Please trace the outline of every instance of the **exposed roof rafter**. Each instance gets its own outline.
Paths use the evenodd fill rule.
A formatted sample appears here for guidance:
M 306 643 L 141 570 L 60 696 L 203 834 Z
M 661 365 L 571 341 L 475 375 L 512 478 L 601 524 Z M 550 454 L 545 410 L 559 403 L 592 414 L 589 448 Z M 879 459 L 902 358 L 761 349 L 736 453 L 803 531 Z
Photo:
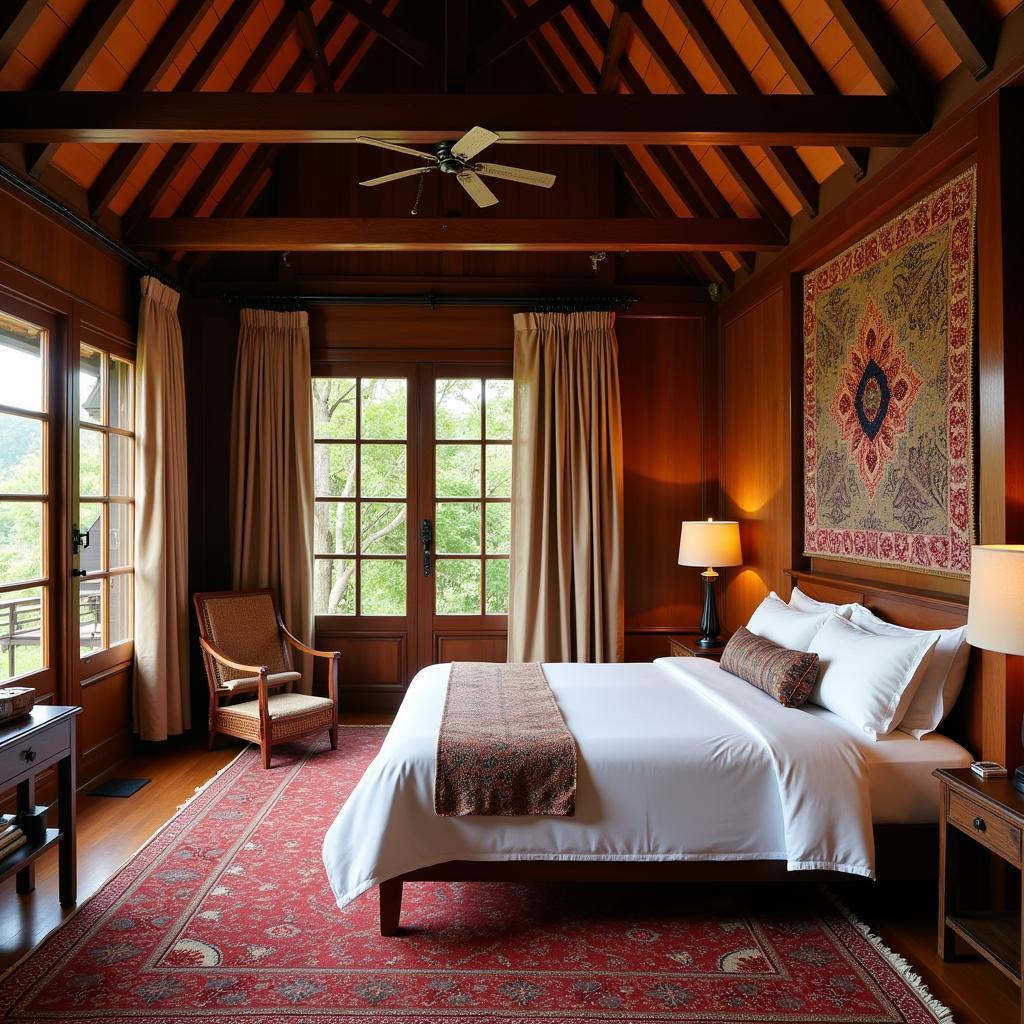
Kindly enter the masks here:
M 436 69 L 441 63 L 440 55 L 436 51 L 399 25 L 396 20 L 366 0 L 332 0 L 367 27 L 371 29 L 383 40 L 412 61 L 427 69 Z
M 34 22 L 36 18 L 46 4 L 46 0 L 7 0 L 0 9 L 0 72 L 2 70 Z
M 980 0 L 924 0 L 925 6 L 948 41 L 976 79 L 980 79 L 991 70 L 994 64 L 999 32 Z
M 469 62 L 472 69 L 477 70 L 492 63 L 520 43 L 528 38 L 567 6 L 570 0 L 537 0 L 532 5 L 523 7 L 513 20 L 491 37 L 486 40 L 471 53 Z

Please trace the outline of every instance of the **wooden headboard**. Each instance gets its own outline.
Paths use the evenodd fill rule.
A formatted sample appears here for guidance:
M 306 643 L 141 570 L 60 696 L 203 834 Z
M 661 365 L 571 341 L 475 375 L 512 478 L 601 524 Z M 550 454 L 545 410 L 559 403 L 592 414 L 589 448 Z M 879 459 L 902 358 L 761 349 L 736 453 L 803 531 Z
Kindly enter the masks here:
M 807 595 L 818 600 L 836 603 L 860 603 L 880 617 L 894 624 L 917 629 L 944 629 L 964 626 L 967 618 L 967 599 L 963 597 L 940 595 L 898 586 L 890 586 L 847 577 L 831 575 L 809 570 L 787 570 L 786 575 Z M 984 715 L 980 652 L 972 650 L 964 688 L 952 713 L 941 727 L 941 731 L 961 743 L 976 756 L 983 753 L 983 721 Z

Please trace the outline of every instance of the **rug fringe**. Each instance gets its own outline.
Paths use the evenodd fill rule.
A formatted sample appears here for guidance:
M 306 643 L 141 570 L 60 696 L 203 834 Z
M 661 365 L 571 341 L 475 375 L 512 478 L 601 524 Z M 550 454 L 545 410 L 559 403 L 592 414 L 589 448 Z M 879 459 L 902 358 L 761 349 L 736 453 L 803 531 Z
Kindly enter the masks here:
M 835 907 L 846 919 L 877 951 L 912 990 L 921 1002 L 935 1017 L 937 1024 L 955 1024 L 953 1011 L 932 994 L 924 980 L 908 960 L 888 946 L 879 935 L 871 931 L 870 927 L 850 911 L 830 889 L 823 887 L 826 894 Z

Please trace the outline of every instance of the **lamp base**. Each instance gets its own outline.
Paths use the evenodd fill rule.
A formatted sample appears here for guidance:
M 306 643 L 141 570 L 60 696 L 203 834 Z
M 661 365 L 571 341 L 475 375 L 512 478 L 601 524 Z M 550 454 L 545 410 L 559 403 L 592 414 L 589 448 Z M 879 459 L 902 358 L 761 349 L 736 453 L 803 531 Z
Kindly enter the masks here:
M 1024 765 L 1016 769 L 1014 774 L 1013 781 L 1014 788 L 1019 792 L 1024 793 Z
M 718 575 L 710 569 L 701 575 L 704 582 L 704 605 L 700 624 L 701 636 L 696 644 L 703 649 L 711 648 L 719 646 L 719 635 L 720 629 L 716 606 L 714 587 Z
M 717 649 L 725 646 L 719 637 L 702 636 L 696 642 L 696 646 L 697 646 L 703 649 Z

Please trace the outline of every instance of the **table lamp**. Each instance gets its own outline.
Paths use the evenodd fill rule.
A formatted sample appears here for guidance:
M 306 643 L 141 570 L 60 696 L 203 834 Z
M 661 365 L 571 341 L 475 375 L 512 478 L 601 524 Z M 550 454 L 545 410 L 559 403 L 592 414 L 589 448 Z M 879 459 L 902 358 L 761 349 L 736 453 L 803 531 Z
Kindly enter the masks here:
M 704 606 L 700 625 L 701 636 L 697 643 L 701 648 L 711 648 L 719 646 L 719 624 L 715 602 L 714 585 L 719 575 L 714 568 L 740 565 L 742 561 L 738 522 L 734 521 L 717 521 L 710 518 L 705 521 L 683 521 L 681 529 L 678 564 L 690 566 L 706 566 L 705 571 L 701 574 L 704 582 Z
M 1024 545 L 984 545 L 973 547 L 967 628 L 967 640 L 973 646 L 1003 654 L 1024 655 Z M 1024 765 L 1015 770 L 1014 787 L 1024 793 Z

